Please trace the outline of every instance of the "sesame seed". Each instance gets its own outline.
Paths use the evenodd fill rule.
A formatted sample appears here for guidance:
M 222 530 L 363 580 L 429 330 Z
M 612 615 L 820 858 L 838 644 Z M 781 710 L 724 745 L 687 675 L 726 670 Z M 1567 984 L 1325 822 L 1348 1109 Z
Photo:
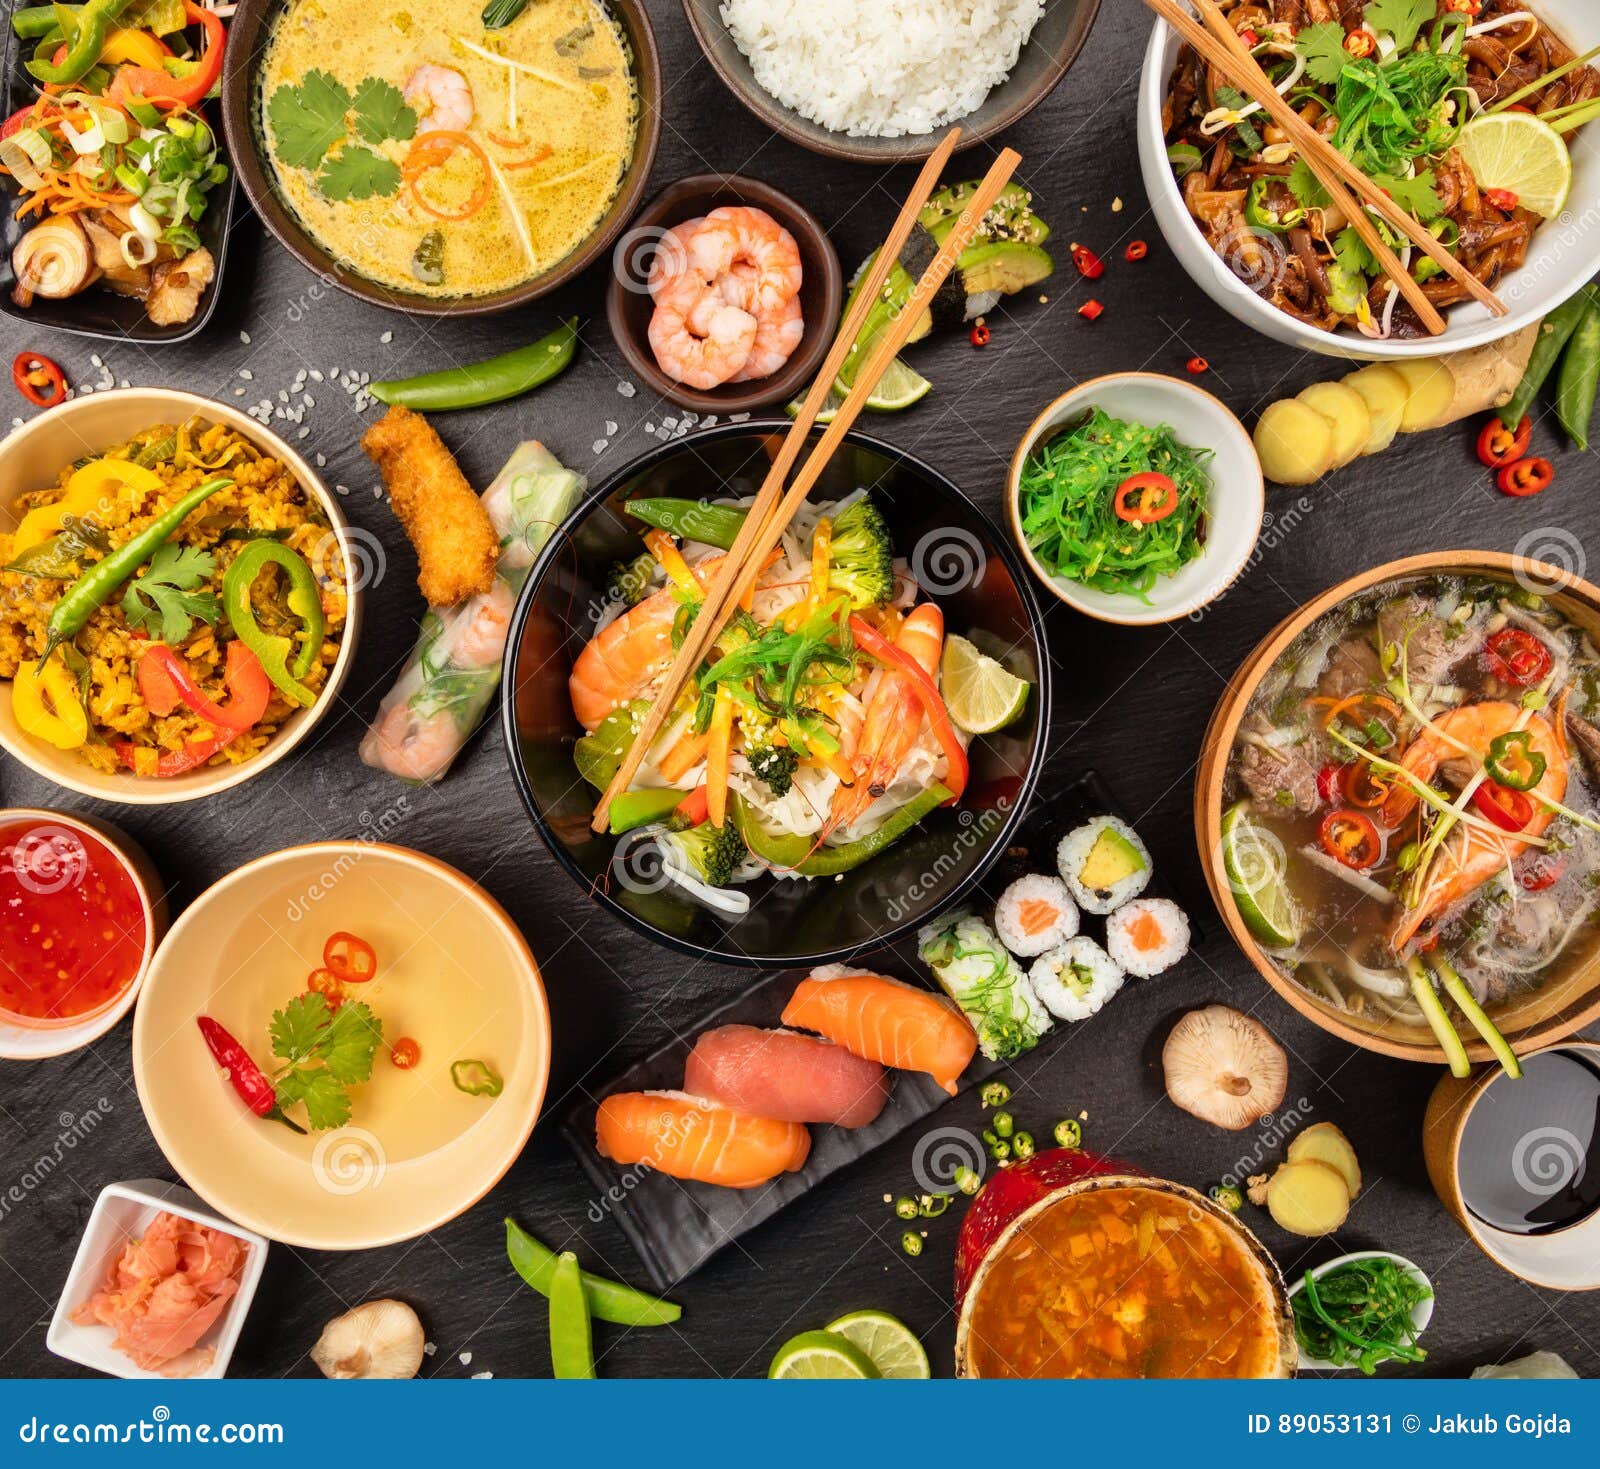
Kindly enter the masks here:
M 608 437 L 615 435 L 618 431 L 619 426 L 617 422 L 609 419 L 604 422 L 604 432 Z

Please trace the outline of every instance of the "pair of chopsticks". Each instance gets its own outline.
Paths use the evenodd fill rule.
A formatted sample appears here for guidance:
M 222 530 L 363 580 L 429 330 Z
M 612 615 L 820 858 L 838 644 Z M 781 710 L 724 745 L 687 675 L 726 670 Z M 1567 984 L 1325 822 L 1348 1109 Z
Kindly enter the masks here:
M 1335 204 L 1340 209 L 1384 271 L 1433 335 L 1446 330 L 1443 318 L 1376 229 L 1365 206 L 1352 195 L 1352 190 L 1495 315 L 1505 315 L 1507 309 L 1496 294 L 1451 254 L 1424 226 L 1398 205 L 1383 189 L 1339 152 L 1282 97 L 1213 0 L 1192 0 L 1205 29 L 1175 0 L 1146 0 L 1147 4 L 1187 41 L 1194 50 L 1235 88 L 1258 103 L 1287 134 Z
M 753 587 L 763 565 L 918 321 L 1022 159 L 1010 148 L 1000 153 L 896 318 L 880 334 L 847 395 L 785 495 L 783 487 L 865 322 L 958 141 L 961 129 L 953 127 L 924 165 L 806 397 L 795 420 L 783 440 L 734 545 L 721 562 L 673 662 L 623 760 L 595 810 L 592 826 L 597 833 L 607 830 L 611 801 L 630 786 L 645 756 L 732 613 Z

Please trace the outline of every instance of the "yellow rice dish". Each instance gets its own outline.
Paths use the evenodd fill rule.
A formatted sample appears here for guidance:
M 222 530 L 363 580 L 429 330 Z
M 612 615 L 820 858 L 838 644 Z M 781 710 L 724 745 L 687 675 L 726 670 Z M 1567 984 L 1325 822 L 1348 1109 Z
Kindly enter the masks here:
M 240 764 L 257 757 L 291 713 L 318 702 L 338 655 L 349 605 L 346 572 L 337 539 L 323 510 L 284 465 L 229 428 L 193 419 L 179 426 L 156 425 L 124 444 L 66 466 L 54 485 L 24 493 L 14 501 L 15 526 L 0 533 L 0 674 L 20 728 L 30 737 L 75 753 L 97 771 L 160 779 L 205 765 Z

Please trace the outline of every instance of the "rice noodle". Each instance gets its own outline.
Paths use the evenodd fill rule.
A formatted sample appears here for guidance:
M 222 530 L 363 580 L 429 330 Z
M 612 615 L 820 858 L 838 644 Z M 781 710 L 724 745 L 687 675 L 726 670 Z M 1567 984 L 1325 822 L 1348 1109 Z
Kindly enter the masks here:
M 1323 869 L 1354 887 L 1365 895 L 1390 906 L 1395 902 L 1395 894 L 1374 880 L 1340 862 L 1319 849 L 1308 844 L 1300 849 L 1303 854 Z

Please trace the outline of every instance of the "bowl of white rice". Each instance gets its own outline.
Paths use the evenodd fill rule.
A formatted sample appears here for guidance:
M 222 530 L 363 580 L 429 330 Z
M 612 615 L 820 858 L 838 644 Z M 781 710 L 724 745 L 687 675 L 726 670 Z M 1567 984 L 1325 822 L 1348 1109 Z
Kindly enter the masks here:
M 1040 103 L 1062 79 L 1085 42 L 1101 0 L 884 0 L 868 5 L 855 0 L 683 0 L 684 9 L 702 49 L 725 84 L 752 112 L 784 136 L 823 155 L 882 163 L 927 158 L 951 123 L 962 126 L 961 147 L 971 146 L 1005 129 Z

